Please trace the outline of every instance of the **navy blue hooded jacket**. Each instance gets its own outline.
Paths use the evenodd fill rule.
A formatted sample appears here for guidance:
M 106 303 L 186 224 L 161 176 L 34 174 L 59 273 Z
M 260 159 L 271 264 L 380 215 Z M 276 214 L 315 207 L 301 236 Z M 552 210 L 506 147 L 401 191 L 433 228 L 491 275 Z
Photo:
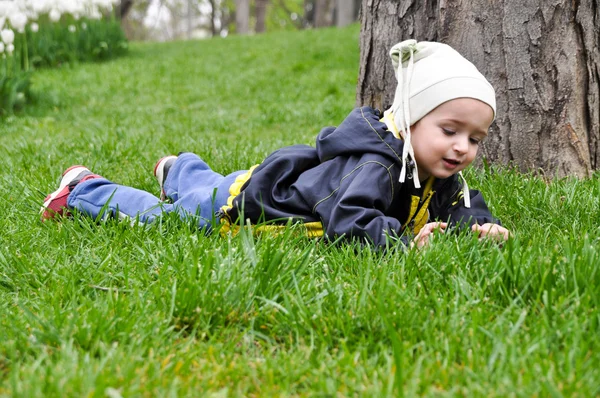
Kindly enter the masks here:
M 416 196 L 423 205 L 422 189 L 415 189 L 412 181 L 399 182 L 403 141 L 395 138 L 384 123 L 380 121 L 381 113 L 368 107 L 361 107 L 353 110 L 337 128 L 329 127 L 322 129 L 317 138 L 315 147 L 304 145 L 289 146 L 275 151 L 254 169 L 229 208 L 221 216 L 234 223 L 243 211 L 243 217 L 254 223 L 269 221 L 279 224 L 287 224 L 290 219 L 305 223 L 321 223 L 323 235 L 332 240 L 342 236 L 370 242 L 378 246 L 385 246 L 388 241 L 388 236 L 401 238 L 406 244 L 414 232 L 412 224 L 403 229 L 403 223 L 409 223 L 409 213 Z M 436 179 L 432 188 L 432 196 L 428 203 L 428 216 L 426 221 L 440 220 L 449 222 L 451 226 L 489 223 L 500 223 L 490 213 L 481 194 L 473 189 L 470 193 L 472 207 L 466 208 L 462 199 L 462 184 L 455 175 L 445 179 Z

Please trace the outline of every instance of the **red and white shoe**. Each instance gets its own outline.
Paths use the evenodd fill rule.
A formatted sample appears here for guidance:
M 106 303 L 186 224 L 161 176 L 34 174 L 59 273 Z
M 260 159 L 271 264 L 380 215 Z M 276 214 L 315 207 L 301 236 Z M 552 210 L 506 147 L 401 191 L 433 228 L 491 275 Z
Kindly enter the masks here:
M 47 220 L 55 218 L 58 216 L 66 216 L 70 215 L 67 205 L 68 196 L 76 185 L 87 180 L 102 177 L 93 173 L 85 167 L 80 165 L 75 165 L 70 167 L 63 172 L 61 180 L 58 189 L 47 196 L 40 210 L 41 217 L 41 221 L 44 222 Z
M 178 157 L 174 155 L 170 155 L 162 158 L 155 164 L 154 169 L 154 174 L 159 184 L 161 192 L 160 195 L 160 199 L 164 202 L 167 198 L 166 193 L 164 190 L 164 183 L 166 180 L 169 171 L 172 166 L 177 158 Z

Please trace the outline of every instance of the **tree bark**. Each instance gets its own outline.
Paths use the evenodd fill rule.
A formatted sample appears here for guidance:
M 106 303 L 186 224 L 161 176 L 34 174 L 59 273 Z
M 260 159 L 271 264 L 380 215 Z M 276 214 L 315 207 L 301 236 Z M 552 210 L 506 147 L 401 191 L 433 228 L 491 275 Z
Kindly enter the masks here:
M 211 36 L 214 37 L 218 35 L 219 33 L 217 30 L 216 22 L 218 13 L 218 7 L 221 7 L 220 6 L 216 0 L 208 0 L 209 5 L 210 3 L 211 8 L 209 21 L 210 25 Z
M 266 15 L 268 0 L 256 0 L 255 7 L 256 24 L 255 25 L 255 33 L 264 33 L 266 28 Z
M 195 6 L 194 8 L 193 0 L 187 0 L 187 9 L 185 17 L 186 17 L 186 38 L 191 39 L 193 34 L 194 26 Z
M 127 16 L 133 5 L 133 0 L 121 0 L 120 4 L 119 5 L 118 14 L 117 14 L 120 20 L 123 20 L 127 18 Z
M 315 0 L 304 0 L 304 8 L 303 6 L 304 11 L 303 22 L 304 20 L 303 28 L 310 28 L 314 26 L 315 24 Z
M 346 26 L 355 21 L 355 14 L 354 10 L 355 0 L 336 0 L 336 26 L 340 27 Z
M 250 0 L 236 0 L 235 3 L 236 6 L 235 13 L 236 33 L 240 35 L 244 35 L 248 34 L 249 30 Z
M 334 0 L 315 0 L 315 15 L 314 15 L 316 28 L 324 27 L 328 27 L 333 25 L 333 20 Z
M 118 7 L 118 12 L 115 14 L 119 17 L 121 27 L 127 38 L 130 40 L 133 38 L 134 34 L 131 24 L 128 18 L 128 16 L 134 4 L 132 0 L 121 0 Z
M 536 170 L 552 176 L 587 176 L 600 166 L 600 81 L 600 26 L 593 21 L 600 21 L 600 9 L 595 0 L 554 0 L 550 1 L 518 0 L 463 0 L 459 1 L 437 0 L 364 0 L 361 11 L 361 49 L 359 79 L 357 89 L 357 104 L 365 104 L 385 109 L 391 104 L 396 83 L 388 53 L 393 44 L 409 38 L 448 43 L 474 63 L 496 89 L 497 105 L 497 116 L 481 152 L 490 162 L 515 163 L 523 171 Z

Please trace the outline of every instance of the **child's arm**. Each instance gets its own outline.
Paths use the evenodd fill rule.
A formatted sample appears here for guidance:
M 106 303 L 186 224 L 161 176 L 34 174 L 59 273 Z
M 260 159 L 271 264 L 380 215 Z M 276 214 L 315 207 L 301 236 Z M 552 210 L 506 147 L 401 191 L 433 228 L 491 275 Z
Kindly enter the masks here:
M 400 237 L 402 232 L 402 225 L 398 219 L 385 215 L 392 203 L 394 189 L 398 189 L 387 167 L 377 162 L 367 162 L 356 168 L 342 180 L 336 194 L 322 201 L 316 208 L 316 212 L 321 218 L 326 235 L 332 240 L 342 236 L 350 239 L 357 238 L 368 241 L 377 246 L 383 247 L 387 245 L 389 237 L 400 238 L 404 244 L 408 244 L 408 238 Z

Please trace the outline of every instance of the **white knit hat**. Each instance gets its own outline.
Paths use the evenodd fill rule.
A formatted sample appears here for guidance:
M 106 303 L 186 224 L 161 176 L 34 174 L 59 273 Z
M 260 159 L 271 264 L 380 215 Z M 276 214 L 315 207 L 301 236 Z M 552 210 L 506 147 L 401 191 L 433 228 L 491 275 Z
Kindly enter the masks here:
M 447 101 L 458 98 L 472 98 L 477 99 L 489 105 L 492 109 L 495 117 L 496 109 L 495 92 L 492 86 L 478 70 L 475 66 L 450 46 L 436 42 L 421 42 L 411 39 L 399 43 L 393 46 L 390 51 L 396 77 L 398 81 L 393 104 L 383 115 L 389 128 L 398 138 L 404 139 L 404 148 L 402 156 L 403 165 L 400 177 L 401 183 L 406 179 L 408 156 L 413 160 L 408 171 L 413 177 L 415 187 L 419 188 L 418 171 L 410 138 L 410 127 L 438 106 Z M 468 205 L 468 190 L 464 204 Z M 404 137 L 400 137 L 398 130 L 402 132 Z

